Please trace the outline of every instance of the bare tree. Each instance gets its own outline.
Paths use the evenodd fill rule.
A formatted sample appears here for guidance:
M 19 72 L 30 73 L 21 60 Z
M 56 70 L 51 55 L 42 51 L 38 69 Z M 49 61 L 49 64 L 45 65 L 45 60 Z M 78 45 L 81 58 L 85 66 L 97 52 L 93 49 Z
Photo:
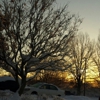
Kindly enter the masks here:
M 75 15 L 70 14 L 67 10 L 67 6 L 63 6 L 65 7 L 59 9 L 55 9 L 53 6 L 55 2 L 55 0 L 10 0 L 12 1 L 6 0 L 2 0 L 2 2 L 0 6 L 0 59 L 3 64 L 3 68 L 5 69 L 12 74 L 18 83 L 19 83 L 18 79 L 20 78 L 21 82 L 19 90 L 19 94 L 21 95 L 26 84 L 26 81 L 27 73 L 31 72 L 35 72 L 37 74 L 39 71 L 47 69 L 54 69 L 52 70 L 58 69 L 62 69 L 62 67 L 64 71 L 64 67 L 58 66 L 57 62 L 61 61 L 63 64 L 64 53 L 64 49 L 69 47 L 68 43 L 69 43 L 74 36 L 75 34 L 78 30 L 77 28 L 78 28 L 81 22 L 80 18 L 75 16 Z
M 95 52 L 93 56 L 93 60 L 94 62 L 97 67 L 99 74 L 98 76 L 100 77 L 100 33 L 98 36 L 98 40 L 97 40 L 94 50 L 95 48 Z
M 80 33 L 80 34 L 76 36 L 73 40 L 72 42 L 71 40 L 71 48 L 72 48 L 71 52 L 71 56 L 69 60 L 69 62 L 71 62 L 73 66 L 71 67 L 70 67 L 68 71 L 71 72 L 75 79 L 77 87 L 77 94 L 79 95 L 81 94 L 81 90 L 82 82 L 84 81 L 85 84 L 86 75 L 86 71 L 90 62 L 90 59 L 94 51 L 93 49 L 92 49 L 94 45 L 93 44 L 90 40 L 89 36 L 87 35 L 89 34 L 85 34 L 81 33 L 83 34 Z M 83 88 L 85 89 L 85 87 Z M 83 91 L 85 92 L 85 90 Z
M 37 76 L 38 81 L 43 82 L 51 83 L 56 85 L 60 87 L 64 87 L 65 77 L 66 79 L 65 73 L 63 73 L 60 71 L 54 71 L 42 70 L 40 74 L 39 72 Z

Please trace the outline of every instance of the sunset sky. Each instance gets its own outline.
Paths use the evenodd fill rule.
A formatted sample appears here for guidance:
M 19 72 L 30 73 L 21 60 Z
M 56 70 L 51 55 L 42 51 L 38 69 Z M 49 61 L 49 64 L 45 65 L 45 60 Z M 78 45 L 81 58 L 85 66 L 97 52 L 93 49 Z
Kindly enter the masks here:
M 88 33 L 92 40 L 93 39 L 97 39 L 98 35 L 100 32 L 100 0 L 56 0 L 58 5 L 60 6 L 64 6 L 67 2 L 68 4 L 68 10 L 72 13 L 78 14 L 80 17 L 81 18 L 83 18 L 84 19 L 82 24 L 81 24 L 80 28 L 79 28 L 81 32 L 86 33 Z

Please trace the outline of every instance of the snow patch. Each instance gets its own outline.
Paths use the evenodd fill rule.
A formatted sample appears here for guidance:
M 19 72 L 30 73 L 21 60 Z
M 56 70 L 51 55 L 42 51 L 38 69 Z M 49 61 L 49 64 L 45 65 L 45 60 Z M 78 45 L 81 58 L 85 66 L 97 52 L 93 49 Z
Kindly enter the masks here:
M 1 77 L 0 78 L 0 82 L 10 80 L 14 80 L 14 81 L 16 80 L 12 77 L 7 76 L 3 76 Z
M 6 90 L 4 91 L 0 90 L 0 100 L 21 100 L 21 99 L 18 93 L 16 91 L 16 93 L 9 91 L 11 90 Z
M 63 97 L 55 96 L 48 96 L 44 94 L 40 96 L 34 95 L 24 95 L 26 94 L 21 95 L 21 97 L 17 94 L 19 93 L 14 93 L 10 91 L 0 91 L 0 100 L 99 100 L 99 98 L 92 98 L 91 96 L 91 98 L 84 96 L 67 96 Z

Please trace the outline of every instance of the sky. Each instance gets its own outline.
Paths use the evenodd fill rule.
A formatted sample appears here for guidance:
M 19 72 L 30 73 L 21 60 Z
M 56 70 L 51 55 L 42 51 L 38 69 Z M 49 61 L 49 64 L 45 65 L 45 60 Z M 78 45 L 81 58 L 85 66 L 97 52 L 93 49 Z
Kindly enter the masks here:
M 98 35 L 100 32 L 100 0 L 56 0 L 56 1 L 59 6 L 63 6 L 68 3 L 68 9 L 70 12 L 80 16 L 80 18 L 83 18 L 83 22 L 79 28 L 80 30 L 80 32 L 87 33 L 88 33 L 91 39 L 95 39 L 96 40 L 98 36 Z
M 72 13 L 76 14 L 77 16 L 77 14 L 81 17 L 79 18 L 83 18 L 83 22 L 79 28 L 80 30 L 80 32 L 87 33 L 88 33 L 92 40 L 93 39 L 97 39 L 98 35 L 100 32 L 100 0 L 56 0 L 56 1 L 59 6 L 63 6 L 68 3 L 68 10 Z

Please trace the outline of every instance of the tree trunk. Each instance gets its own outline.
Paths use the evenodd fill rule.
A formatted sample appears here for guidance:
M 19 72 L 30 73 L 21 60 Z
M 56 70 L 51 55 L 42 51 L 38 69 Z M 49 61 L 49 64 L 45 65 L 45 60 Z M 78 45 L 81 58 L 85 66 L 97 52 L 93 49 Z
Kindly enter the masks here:
M 77 95 L 80 95 L 81 93 L 81 85 L 82 83 L 80 78 L 78 78 L 77 81 Z
M 22 77 L 22 78 L 20 86 L 19 91 L 18 91 L 20 96 L 21 96 L 23 92 L 26 85 L 26 76 Z

